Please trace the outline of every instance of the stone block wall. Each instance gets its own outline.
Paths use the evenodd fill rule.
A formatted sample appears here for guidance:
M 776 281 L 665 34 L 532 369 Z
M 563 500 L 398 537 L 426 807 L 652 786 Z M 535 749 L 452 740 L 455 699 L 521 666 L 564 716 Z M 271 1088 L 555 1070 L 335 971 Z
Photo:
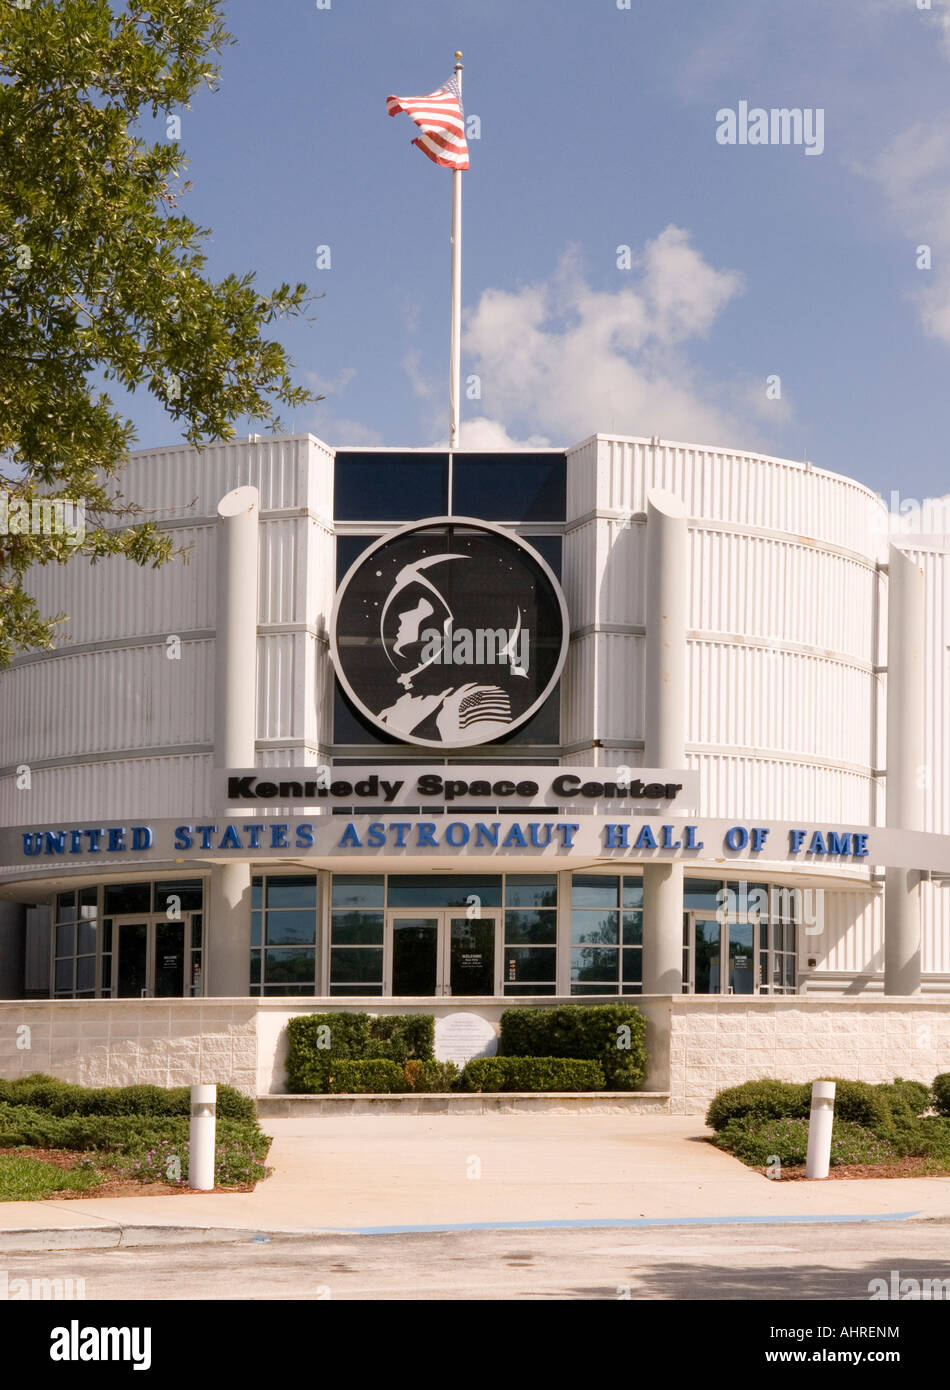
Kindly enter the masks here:
M 700 996 L 669 1001 L 669 1083 L 671 1113 L 702 1114 L 717 1091 L 751 1079 L 770 1078 L 793 1081 L 811 1081 L 824 1076 L 878 1082 L 901 1077 L 930 1083 L 936 1074 L 950 1071 L 950 1001 L 872 998 L 850 999 L 811 999 L 797 995 L 782 998 L 718 999 Z
M 135 1000 L 0 1002 L 0 1076 L 9 1080 L 35 1072 L 49 1073 L 61 1079 L 88 1086 L 121 1086 L 135 1083 L 175 1086 L 205 1083 L 231 1084 L 249 1095 L 256 1095 L 258 1055 L 257 1001 L 175 1000 Z

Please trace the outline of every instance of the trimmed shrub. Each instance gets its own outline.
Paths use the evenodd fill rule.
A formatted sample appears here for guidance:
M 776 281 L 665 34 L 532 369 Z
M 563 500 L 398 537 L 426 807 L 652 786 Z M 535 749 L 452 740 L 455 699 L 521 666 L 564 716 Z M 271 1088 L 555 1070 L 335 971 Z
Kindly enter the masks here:
M 744 1084 L 722 1090 L 713 1099 L 706 1114 L 706 1124 L 720 1132 L 730 1121 L 748 1118 L 758 1122 L 775 1119 L 807 1117 L 810 1109 L 811 1086 L 807 1083 L 793 1083 L 768 1079 L 745 1082 Z
M 600 1064 L 592 1060 L 552 1057 L 491 1057 L 471 1060 L 465 1067 L 462 1078 L 464 1088 L 469 1091 L 496 1092 L 500 1091 L 515 1092 L 544 1091 L 558 1092 L 603 1090 L 605 1086 L 604 1072 Z
M 819 1079 L 834 1081 L 836 1085 L 834 1111 L 836 1119 L 853 1122 L 882 1135 L 893 1132 L 895 1125 L 894 1110 L 891 1097 L 886 1093 L 886 1083 L 882 1085 L 831 1077 Z M 903 1102 L 908 1118 L 912 1118 L 909 1109 Z
M 931 1089 L 924 1083 L 918 1081 L 896 1078 L 892 1083 L 881 1083 L 879 1089 L 893 1101 L 900 1098 L 915 1117 L 920 1118 L 933 1106 L 933 1097 Z
M 401 1064 L 413 1059 L 429 1063 L 434 1057 L 434 1015 L 382 1015 L 370 1018 L 370 1050 L 366 1056 L 386 1058 Z
M 44 1111 L 57 1116 L 84 1115 L 144 1116 L 149 1117 L 179 1116 L 188 1117 L 190 1113 L 190 1087 L 164 1088 L 147 1084 L 113 1088 L 86 1088 L 38 1073 L 15 1081 L 0 1081 L 0 1102 Z M 228 1119 L 253 1121 L 256 1117 L 255 1101 L 229 1085 L 219 1085 L 217 1092 L 217 1114 Z
M 901 1156 L 933 1158 L 945 1162 L 950 1161 L 950 1118 L 939 1116 L 928 1116 L 916 1120 L 913 1124 L 899 1128 L 890 1141 Z
M 432 1062 L 434 1047 L 434 1017 L 430 1015 L 388 1015 L 373 1017 L 365 1013 L 323 1013 L 295 1017 L 288 1022 L 289 1048 L 286 1073 L 288 1089 L 293 1093 L 313 1093 L 327 1091 L 329 1070 L 342 1061 L 388 1060 L 400 1066 L 410 1060 Z
M 461 1085 L 464 1090 L 472 1092 L 499 1092 L 505 1089 L 507 1059 L 498 1056 L 473 1059 L 466 1064 L 461 1074 Z
M 403 1064 L 402 1069 L 406 1084 L 404 1089 L 417 1093 L 441 1093 L 457 1090 L 460 1077 L 459 1069 L 454 1062 L 426 1061 L 410 1059 Z
M 950 1073 L 943 1073 L 934 1078 L 932 1088 L 934 1107 L 940 1116 L 950 1117 Z
M 0 1147 L 27 1146 L 79 1150 L 112 1150 L 125 1153 L 136 1153 L 156 1147 L 165 1140 L 180 1148 L 189 1141 L 189 1121 L 185 1116 L 144 1117 L 132 1115 L 55 1115 L 51 1111 L 0 1102 Z M 261 1159 L 266 1156 L 271 1141 L 253 1121 L 221 1119 L 217 1122 L 217 1139 L 219 1143 L 231 1142 L 246 1144 Z
M 808 1137 L 808 1119 L 800 1117 L 787 1117 L 762 1120 L 752 1116 L 729 1120 L 718 1134 L 714 1143 L 750 1166 L 765 1167 L 778 1158 L 783 1165 L 791 1166 L 804 1164 L 806 1158 Z M 832 1166 L 847 1164 L 885 1164 L 897 1158 L 897 1151 L 893 1145 L 864 1126 L 836 1118 L 833 1125 L 830 1161 Z
M 371 1094 L 403 1092 L 408 1088 L 402 1067 L 389 1059 L 370 1059 L 366 1060 L 343 1060 L 331 1062 L 326 1073 L 326 1091 L 335 1094 Z
M 638 1009 L 626 1003 L 590 1006 L 570 1005 L 552 1009 L 514 1008 L 503 1011 L 501 1023 L 500 1054 L 505 1057 L 557 1058 L 596 1061 L 601 1065 L 607 1090 L 632 1091 L 641 1086 L 646 1072 L 645 1019 Z

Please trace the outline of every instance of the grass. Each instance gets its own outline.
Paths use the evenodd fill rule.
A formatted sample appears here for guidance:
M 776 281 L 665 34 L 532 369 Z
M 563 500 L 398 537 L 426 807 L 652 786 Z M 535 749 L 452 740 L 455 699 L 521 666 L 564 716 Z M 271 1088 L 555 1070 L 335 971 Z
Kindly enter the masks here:
M 92 1168 L 65 1169 L 55 1164 L 27 1156 L 11 1155 L 0 1155 L 0 1201 L 27 1200 L 41 1200 L 59 1192 L 70 1191 L 88 1191 L 99 1185 L 102 1180 L 101 1175 Z

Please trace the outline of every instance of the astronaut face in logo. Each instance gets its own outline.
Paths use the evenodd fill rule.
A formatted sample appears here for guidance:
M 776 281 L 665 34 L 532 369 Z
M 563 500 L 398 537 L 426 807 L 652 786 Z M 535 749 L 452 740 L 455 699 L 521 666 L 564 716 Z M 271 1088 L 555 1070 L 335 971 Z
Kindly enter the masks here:
M 377 715 L 394 733 L 408 735 L 433 714 L 441 740 L 452 744 L 470 730 L 487 740 L 504 732 L 512 722 L 511 699 L 499 685 L 468 681 L 444 684 L 461 673 L 445 660 L 450 655 L 455 614 L 443 594 L 427 572 L 447 562 L 466 562 L 467 556 L 451 553 L 432 556 L 401 568 L 380 617 L 380 635 L 388 660 L 398 673 L 397 682 L 407 692 Z M 395 637 L 388 635 L 395 622 Z

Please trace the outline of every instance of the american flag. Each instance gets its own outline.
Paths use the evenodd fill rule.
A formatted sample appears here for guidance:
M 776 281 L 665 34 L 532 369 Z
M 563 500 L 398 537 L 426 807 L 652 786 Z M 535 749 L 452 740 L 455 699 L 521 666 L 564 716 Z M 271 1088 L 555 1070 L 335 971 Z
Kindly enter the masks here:
M 459 726 L 463 731 L 473 724 L 487 721 L 491 722 L 510 723 L 512 718 L 509 696 L 498 686 L 484 686 L 470 693 L 461 700 L 459 707 Z
M 411 142 L 438 165 L 455 170 L 469 170 L 469 162 L 460 92 L 457 79 L 453 76 L 444 86 L 429 95 L 416 97 L 404 97 L 388 96 L 387 111 L 391 117 L 403 111 L 418 125 L 423 134 Z

